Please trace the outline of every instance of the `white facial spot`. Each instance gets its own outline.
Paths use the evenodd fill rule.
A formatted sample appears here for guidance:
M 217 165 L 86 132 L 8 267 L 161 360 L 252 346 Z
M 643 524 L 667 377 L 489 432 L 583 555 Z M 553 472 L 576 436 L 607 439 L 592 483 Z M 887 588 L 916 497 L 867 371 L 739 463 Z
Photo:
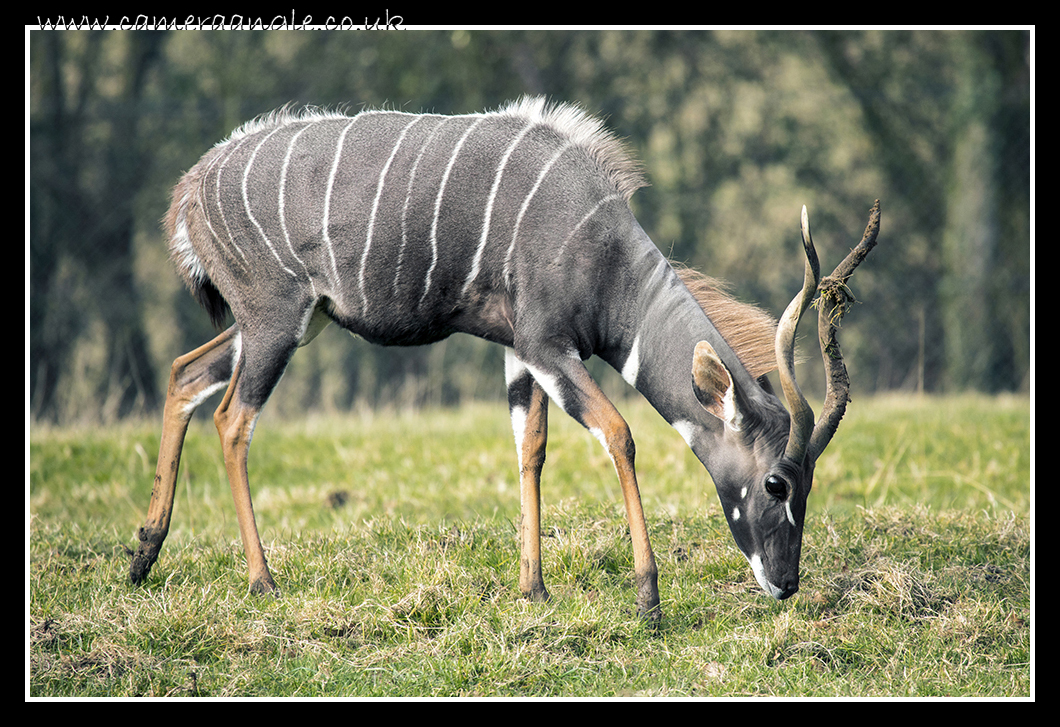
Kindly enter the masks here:
M 782 594 L 782 590 L 770 583 L 766 577 L 760 555 L 756 554 L 748 559 L 756 578 L 760 586 L 764 590 L 772 597 L 779 600 Z
M 739 508 L 733 508 L 732 515 L 732 517 L 733 521 L 737 521 L 740 519 L 741 515 Z
M 749 488 L 745 487 L 741 489 L 741 499 L 745 499 L 748 493 L 748 489 Z
M 796 524 L 790 506 L 790 501 L 785 503 L 785 509 L 788 520 L 793 527 L 797 525 Z

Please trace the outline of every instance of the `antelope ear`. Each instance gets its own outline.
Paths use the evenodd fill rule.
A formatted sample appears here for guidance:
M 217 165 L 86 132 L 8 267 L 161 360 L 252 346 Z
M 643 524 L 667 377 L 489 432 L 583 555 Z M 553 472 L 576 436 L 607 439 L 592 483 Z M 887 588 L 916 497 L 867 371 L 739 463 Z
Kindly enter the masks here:
M 735 390 L 731 375 L 709 343 L 701 340 L 695 348 L 692 371 L 693 390 L 701 405 L 710 413 L 723 421 L 734 430 L 739 430 L 741 417 L 736 404 Z

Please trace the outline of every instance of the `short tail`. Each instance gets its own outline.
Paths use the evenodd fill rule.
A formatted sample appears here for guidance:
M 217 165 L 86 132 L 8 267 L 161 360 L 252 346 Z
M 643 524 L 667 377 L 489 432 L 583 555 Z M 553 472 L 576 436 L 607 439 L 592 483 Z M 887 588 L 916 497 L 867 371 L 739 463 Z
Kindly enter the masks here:
M 209 277 L 193 244 L 193 235 L 202 234 L 203 225 L 194 223 L 194 217 L 203 214 L 194 193 L 198 189 L 203 162 L 201 161 L 181 177 L 173 191 L 170 207 L 163 221 L 168 240 L 170 256 L 189 290 L 207 312 L 214 326 L 219 330 L 224 328 L 230 308 L 228 303 Z
M 219 330 L 223 330 L 226 326 L 227 319 L 230 308 L 227 302 L 210 280 L 206 278 L 197 285 L 189 285 L 191 292 L 208 314 L 214 327 Z

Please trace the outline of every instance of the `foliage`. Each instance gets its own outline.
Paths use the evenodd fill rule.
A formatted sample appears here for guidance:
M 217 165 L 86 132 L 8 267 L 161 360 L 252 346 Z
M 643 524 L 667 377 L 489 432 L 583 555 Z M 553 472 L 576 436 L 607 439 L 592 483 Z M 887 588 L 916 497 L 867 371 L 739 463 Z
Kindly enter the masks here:
M 30 374 L 32 415 L 51 422 L 106 421 L 157 407 L 171 360 L 211 337 L 207 319 L 178 285 L 158 229 L 171 185 L 204 151 L 243 121 L 288 103 L 462 113 L 495 107 L 526 92 L 577 103 L 603 116 L 642 158 L 652 186 L 634 196 L 635 212 L 661 249 L 734 284 L 736 293 L 779 314 L 799 284 L 798 209 L 807 203 L 826 266 L 857 240 L 873 199 L 883 200 L 881 247 L 852 285 L 861 305 L 843 333 L 843 346 L 861 390 L 1028 390 L 1030 364 L 1030 34 L 1025 31 L 448 31 L 390 32 L 33 32 L 29 34 L 30 154 Z M 352 405 L 448 403 L 499 396 L 500 355 L 492 346 L 455 339 L 447 348 L 394 351 L 349 345 L 333 331 L 296 357 L 275 405 L 291 409 L 346 410 Z

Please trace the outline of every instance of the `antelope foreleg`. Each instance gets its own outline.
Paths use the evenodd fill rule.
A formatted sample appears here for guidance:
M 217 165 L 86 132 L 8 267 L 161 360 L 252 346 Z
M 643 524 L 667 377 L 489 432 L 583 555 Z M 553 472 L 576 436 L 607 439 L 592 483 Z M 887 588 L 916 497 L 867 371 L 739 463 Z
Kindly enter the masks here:
M 637 607 L 640 614 L 653 622 L 662 617 L 657 583 L 658 571 L 649 539 L 635 471 L 635 446 L 627 424 L 578 359 L 561 355 L 553 358 L 554 366 L 549 369 L 523 364 L 546 393 L 574 418 L 590 430 L 604 446 L 615 467 L 623 493 L 633 548 Z
M 551 597 L 543 581 L 541 555 L 540 477 L 545 458 L 547 431 L 548 398 L 540 386 L 534 383 L 530 393 L 530 402 L 523 425 L 522 441 L 517 443 L 520 448 L 520 483 L 521 505 L 520 535 L 521 549 L 519 585 L 523 595 L 533 601 L 546 601 Z
M 506 354 L 505 367 L 509 408 L 518 456 L 520 488 L 521 514 L 519 522 L 520 548 L 520 569 L 519 584 L 522 595 L 533 601 L 546 601 L 551 597 L 543 582 L 541 556 L 540 476 L 545 458 L 547 426 L 548 396 L 523 364 L 517 360 L 513 351 L 509 349 Z
M 135 584 L 143 582 L 157 558 L 170 526 L 176 482 L 183 445 L 188 425 L 194 412 L 205 399 L 229 383 L 239 352 L 239 330 L 233 326 L 208 343 L 176 359 L 172 366 L 163 416 L 163 426 L 156 472 L 147 517 L 138 534 L 139 545 L 132 555 L 130 567 L 130 580 Z
M 640 614 L 651 621 L 657 621 L 662 617 L 658 587 L 658 571 L 650 542 L 635 470 L 635 447 L 628 425 L 610 402 L 601 393 L 583 415 L 584 423 L 603 444 L 614 464 L 623 494 L 633 549 L 637 607 Z

